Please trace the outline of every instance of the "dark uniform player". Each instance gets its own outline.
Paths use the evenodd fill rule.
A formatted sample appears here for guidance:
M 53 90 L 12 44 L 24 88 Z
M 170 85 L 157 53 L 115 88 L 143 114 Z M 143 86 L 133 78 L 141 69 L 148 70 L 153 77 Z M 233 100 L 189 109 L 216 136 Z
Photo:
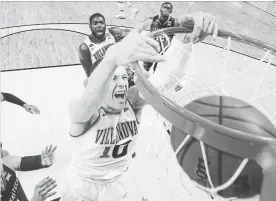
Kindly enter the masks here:
M 17 178 L 14 170 L 0 162 L 1 176 L 1 200 L 4 201 L 18 201 L 16 200 L 24 201 L 28 201 L 28 199 L 25 194 L 23 189 L 18 178 Z M 34 194 L 31 200 L 32 201 L 43 201 L 55 194 L 56 192 L 51 190 L 56 189 L 56 181 L 51 178 L 47 177 L 46 177 L 35 186 Z
M 171 15 L 173 7 L 171 3 L 167 2 L 166 2 L 161 5 L 160 14 L 155 16 L 151 19 L 150 31 L 153 31 L 158 30 L 164 28 L 179 26 L 179 24 L 176 19 L 177 18 L 172 17 Z
M 147 18 L 139 27 L 140 32 L 141 31 L 146 30 L 150 30 L 150 32 L 165 28 L 180 26 L 176 19 L 177 18 L 172 17 L 171 14 L 173 9 L 173 5 L 169 2 L 166 2 L 162 4 L 160 10 L 160 15 L 155 15 L 157 16 Z M 164 47 L 166 48 L 162 51 L 165 51 L 168 47 L 168 43 L 167 38 L 161 35 L 156 38 L 155 39 Z M 144 66 L 147 71 L 149 71 L 152 65 L 152 63 L 145 63 Z M 173 36 L 174 35 L 170 35 L 168 40 L 172 40 Z M 156 65 L 154 65 L 154 72 L 156 68 Z
M 103 15 L 99 13 L 94 13 L 89 19 L 89 26 L 91 30 L 91 35 L 89 35 L 79 47 L 79 56 L 81 64 L 83 67 L 87 77 L 89 77 L 99 63 L 99 62 L 96 61 L 100 61 L 104 56 L 108 48 L 114 44 L 122 39 L 126 34 L 123 30 L 117 27 L 113 27 L 108 29 L 106 29 L 106 24 L 105 19 Z
M 24 157 L 14 156 L 10 156 L 8 152 L 2 149 L 2 142 L 1 145 L 1 200 L 8 201 L 12 200 L 28 201 L 23 189 L 21 186 L 20 182 L 17 177 L 14 170 L 19 171 L 30 171 L 37 170 L 49 167 L 53 164 L 53 155 L 56 148 L 57 147 L 47 146 L 41 155 L 28 156 Z M 36 186 L 34 195 L 32 200 L 41 201 L 55 194 L 55 192 L 49 192 L 56 187 L 56 182 L 51 178 L 48 177 L 43 180 Z M 41 191 L 42 188 L 45 191 Z

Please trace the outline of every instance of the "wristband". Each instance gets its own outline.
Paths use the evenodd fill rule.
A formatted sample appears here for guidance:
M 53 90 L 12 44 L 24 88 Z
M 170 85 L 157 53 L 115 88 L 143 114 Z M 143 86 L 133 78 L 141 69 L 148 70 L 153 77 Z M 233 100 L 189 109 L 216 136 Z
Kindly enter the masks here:
M 20 170 L 23 171 L 29 171 L 36 170 L 44 168 L 42 165 L 41 160 L 41 155 L 38 155 L 34 156 L 30 156 L 22 157 L 21 159 Z

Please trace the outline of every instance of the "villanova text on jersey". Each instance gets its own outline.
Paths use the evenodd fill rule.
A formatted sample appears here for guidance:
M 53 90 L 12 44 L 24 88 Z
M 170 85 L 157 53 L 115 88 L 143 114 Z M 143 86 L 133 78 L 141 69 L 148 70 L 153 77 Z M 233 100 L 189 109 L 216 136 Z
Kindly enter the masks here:
M 106 45 L 101 48 L 94 53 L 93 56 L 95 58 L 95 62 L 96 61 L 104 57 L 105 54 L 109 47 L 113 45 L 114 44 L 109 44 L 107 45 Z M 93 44 L 90 45 L 93 46 Z M 93 50 L 93 47 L 92 48 Z
M 97 131 L 97 135 L 95 141 L 95 143 L 102 145 L 108 145 L 117 144 L 119 141 L 129 137 L 131 134 L 131 136 L 135 136 L 138 132 L 137 126 L 137 122 L 135 121 L 125 121 L 127 122 L 122 122 L 117 124 L 116 128 L 116 132 L 114 132 L 114 128 L 113 127 L 109 127 L 104 129 L 98 129 Z

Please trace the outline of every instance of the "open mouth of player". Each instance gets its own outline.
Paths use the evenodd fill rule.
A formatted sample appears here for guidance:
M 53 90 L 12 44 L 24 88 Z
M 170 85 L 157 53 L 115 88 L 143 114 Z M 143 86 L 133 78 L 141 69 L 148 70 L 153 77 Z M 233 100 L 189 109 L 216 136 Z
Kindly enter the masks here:
M 117 91 L 116 93 L 115 91 L 114 97 L 118 100 L 120 101 L 125 100 L 126 96 L 126 91 Z
M 103 35 L 104 33 L 104 31 L 102 30 L 97 30 L 97 35 Z

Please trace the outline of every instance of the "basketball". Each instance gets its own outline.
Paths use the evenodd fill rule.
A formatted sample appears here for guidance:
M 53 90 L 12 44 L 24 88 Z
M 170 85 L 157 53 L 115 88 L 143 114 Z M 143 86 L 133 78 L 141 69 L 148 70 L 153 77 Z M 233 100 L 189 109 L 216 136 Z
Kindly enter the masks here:
M 269 119 L 254 107 L 245 102 L 231 97 L 221 96 L 208 96 L 193 101 L 186 105 L 185 108 L 194 113 L 211 121 L 229 128 L 253 134 L 254 135 L 275 138 L 276 136 L 276 129 Z M 262 169 L 254 160 L 249 160 L 249 161 L 237 179 L 228 187 L 218 192 L 219 195 L 226 198 L 232 197 L 247 198 L 260 194 L 263 178 Z M 191 179 L 199 184 L 208 188 L 211 188 L 207 175 L 201 150 L 200 143 L 197 139 L 193 138 L 185 144 L 177 154 L 177 159 L 183 170 Z M 205 144 L 206 155 L 207 157 L 210 177 L 214 187 L 220 186 L 228 181 L 236 171 L 244 158 L 226 153 Z M 171 133 L 171 143 L 174 150 L 176 150 L 187 135 L 186 133 L 173 126 Z M 232 144 L 228 146 L 236 146 Z

